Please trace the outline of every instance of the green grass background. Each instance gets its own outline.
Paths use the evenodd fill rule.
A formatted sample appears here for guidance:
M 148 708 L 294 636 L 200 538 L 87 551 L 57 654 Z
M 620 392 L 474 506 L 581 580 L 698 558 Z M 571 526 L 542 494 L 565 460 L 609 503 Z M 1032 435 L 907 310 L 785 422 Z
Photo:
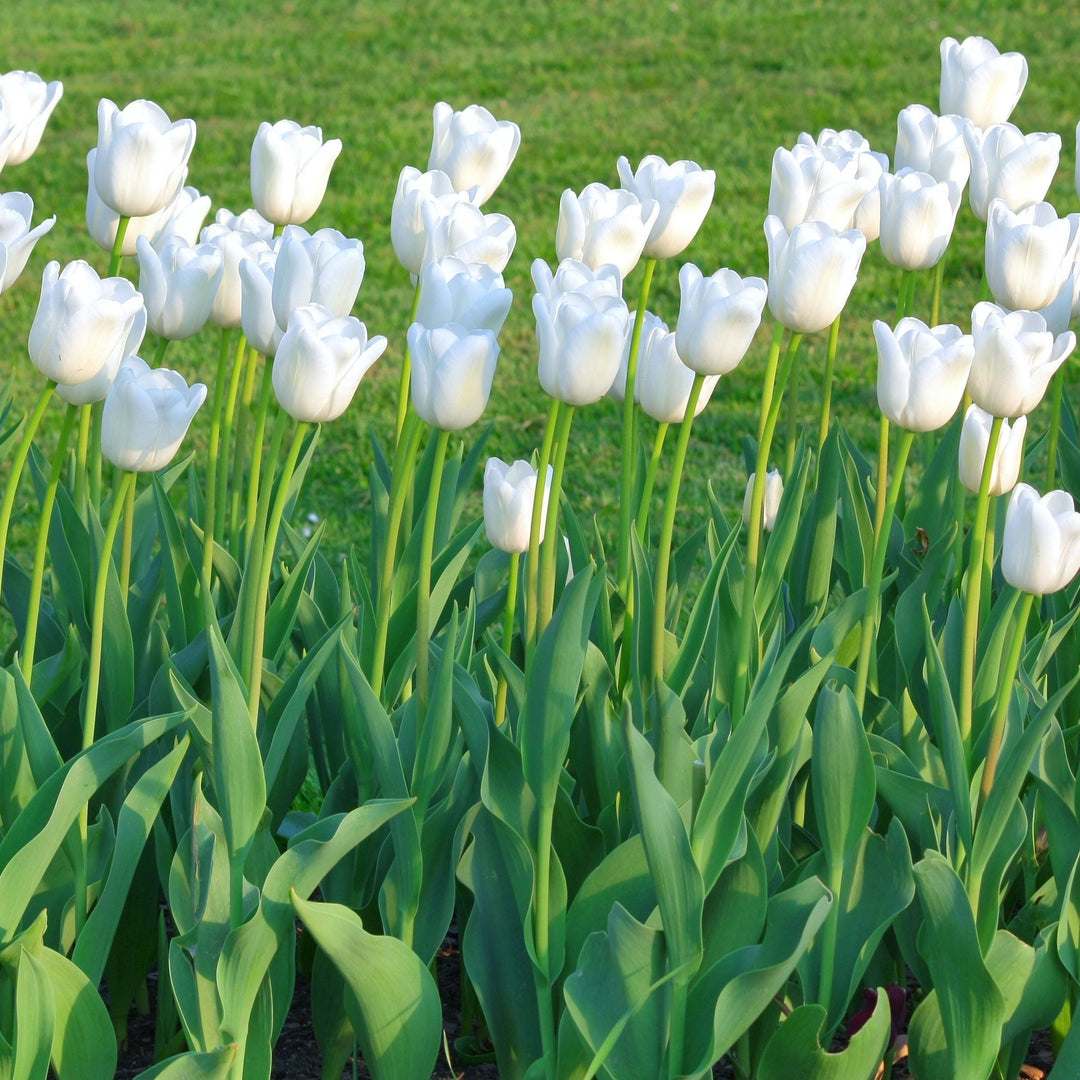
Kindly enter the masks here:
M 364 535 L 370 430 L 385 438 L 390 430 L 412 289 L 389 244 L 389 216 L 398 173 L 404 164 L 426 167 L 434 102 L 481 103 L 523 129 L 519 158 L 487 209 L 510 214 L 518 228 L 518 245 L 505 276 L 515 295 L 490 406 L 490 451 L 510 460 L 539 446 L 548 402 L 537 384 L 529 267 L 536 256 L 552 262 L 560 192 L 597 180 L 616 185 L 616 156 L 690 158 L 717 172 L 715 204 L 686 255 L 658 267 L 650 306 L 673 326 L 678 310 L 677 265 L 691 259 L 707 274 L 726 264 L 744 275 L 768 272 L 763 234 L 772 152 L 805 131 L 854 126 L 891 157 L 897 111 L 914 101 L 937 107 L 940 38 L 981 34 L 1030 61 L 1029 85 L 1012 119 L 1025 130 L 1061 131 L 1065 147 L 1051 197 L 1062 214 L 1075 209 L 1073 130 L 1080 113 L 1076 66 L 1080 9 L 1049 3 L 888 4 L 881 2 L 716 3 L 577 0 L 398 2 L 387 0 L 186 0 L 39 0 L 0 5 L 0 65 L 64 80 L 65 94 L 33 159 L 0 175 L 0 189 L 29 191 L 41 216 L 56 213 L 58 225 L 39 245 L 23 278 L 0 301 L 0 345 L 20 403 L 29 404 L 41 383 L 26 358 L 25 344 L 46 260 L 86 258 L 103 271 L 107 260 L 85 231 L 86 152 L 96 143 L 96 101 L 152 98 L 173 117 L 192 116 L 199 128 L 188 181 L 234 212 L 249 205 L 249 145 L 260 121 L 285 117 L 316 124 L 345 143 L 322 207 L 308 227 L 334 226 L 365 241 L 368 272 L 355 312 L 392 343 L 343 418 L 328 427 L 300 509 L 331 518 L 330 552 Z M 683 502 L 701 502 L 709 479 L 736 513 L 745 481 L 741 439 L 755 428 L 770 318 L 743 366 L 724 380 L 694 429 Z M 877 426 L 872 319 L 892 317 L 898 275 L 873 245 L 868 253 L 844 326 L 836 386 L 836 415 L 870 454 Z M 579 413 L 568 465 L 567 493 L 579 511 L 598 513 L 605 536 L 617 528 L 619 421 L 616 406 L 607 402 Z M 964 205 L 948 260 L 943 318 L 967 326 L 979 284 L 983 230 Z M 170 351 L 167 362 L 190 377 L 210 378 L 217 342 L 209 332 Z M 801 406 L 808 428 L 815 424 L 824 339 L 804 342 Z M 628 279 L 625 293 L 633 307 L 639 270 Z M 922 287 L 916 312 L 928 316 L 928 287 Z M 205 438 L 206 417 L 192 431 L 196 444 Z

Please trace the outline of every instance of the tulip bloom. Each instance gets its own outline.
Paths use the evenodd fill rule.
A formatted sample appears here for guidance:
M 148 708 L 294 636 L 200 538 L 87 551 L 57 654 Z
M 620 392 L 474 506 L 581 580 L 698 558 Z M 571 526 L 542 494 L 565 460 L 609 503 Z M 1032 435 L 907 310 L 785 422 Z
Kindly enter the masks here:
M 971 162 L 969 200 L 972 210 L 980 220 L 986 222 L 990 203 L 995 198 L 1002 198 L 1014 212 L 1043 200 L 1058 168 L 1062 138 L 1056 133 L 1032 133 L 1025 136 L 1014 124 L 997 123 L 982 131 L 969 124 L 965 129 L 965 139 Z
M 1080 514 L 1075 511 L 1072 495 L 1062 490 L 1055 490 L 1040 498 L 1037 490 L 1025 484 L 1017 484 L 1008 507 L 1002 543 L 1001 569 L 1005 580 L 1019 590 L 1036 595 L 1045 595 L 1056 592 L 1069 584 L 1080 570 Z
M 283 333 L 283 328 L 277 322 L 273 306 L 272 294 L 278 250 L 276 246 L 267 245 L 260 247 L 256 245 L 240 263 L 239 268 L 241 287 L 241 323 L 244 335 L 254 349 L 266 356 L 273 356 Z
M 284 119 L 272 125 L 264 121 L 260 125 L 252 145 L 250 160 L 250 180 L 253 202 L 259 213 L 274 225 L 302 224 L 312 217 L 324 197 L 331 169 L 342 149 L 341 139 L 333 139 L 324 143 L 321 128 L 314 126 L 301 127 L 296 121 Z
M 531 521 L 536 493 L 538 472 L 527 461 L 517 460 L 510 466 L 495 456 L 488 460 L 485 468 L 483 498 L 485 530 L 489 541 L 495 548 L 510 554 L 523 554 L 529 550 Z M 540 523 L 540 541 L 544 539 L 553 470 L 550 464 L 547 469 L 543 492 Z
M 193 336 L 205 326 L 222 277 L 222 260 L 220 252 L 211 245 L 191 246 L 178 236 L 169 237 L 160 255 L 143 235 L 137 243 L 140 271 L 139 288 L 145 299 L 148 323 L 156 335 L 171 340 L 181 340 Z
M 126 471 L 151 472 L 163 468 L 173 459 L 195 414 L 205 400 L 207 392 L 205 385 L 197 383 L 189 387 L 183 377 L 174 371 L 164 368 L 152 370 L 139 356 L 128 356 L 122 364 L 105 401 L 102 417 L 101 449 L 103 454 L 111 463 Z
M 577 195 L 570 189 L 565 190 L 561 198 L 556 238 L 556 252 L 560 260 L 569 258 L 579 260 L 594 269 L 604 263 L 613 263 L 624 278 L 636 265 L 660 212 L 659 206 L 653 198 L 642 202 L 631 192 L 624 189 L 612 189 L 601 183 L 590 183 Z
M 219 210 L 216 221 L 203 229 L 200 235 L 201 242 L 212 246 L 220 252 L 222 260 L 222 276 L 210 312 L 210 321 L 222 328 L 240 328 L 242 324 L 242 287 L 239 264 L 248 258 L 258 258 L 260 253 L 272 253 L 269 242 L 273 229 L 267 222 L 268 230 L 265 235 L 242 228 L 243 215 L 235 216 Z
M 1030 413 L 1041 401 L 1050 379 L 1076 346 L 1076 337 L 1070 330 L 1056 336 L 1048 330 L 1043 315 L 1028 311 L 1006 312 L 995 304 L 983 302 L 976 305 L 972 312 L 974 355 L 968 386 L 972 401 L 993 416 L 1011 418 Z
M 985 129 L 995 122 L 1007 121 L 1020 98 L 1028 78 L 1028 64 L 1022 54 L 1013 52 L 1002 55 L 993 43 L 983 37 L 968 37 L 961 43 L 949 36 L 941 41 L 941 56 L 940 113 L 967 117 L 976 127 Z
M 428 170 L 438 170 L 448 175 L 455 191 L 473 191 L 474 202 L 479 206 L 487 201 L 501 182 L 513 161 L 520 145 L 520 127 L 511 121 L 499 121 L 484 107 L 474 104 L 456 113 L 447 102 L 439 102 L 433 107 L 434 134 L 428 165 Z
M 1014 213 L 1003 200 L 994 199 L 989 208 L 985 243 L 986 277 L 995 300 L 1005 308 L 1039 310 L 1053 303 L 1060 294 L 1075 264 L 1080 243 L 1080 214 L 1074 213 L 1060 219 L 1050 203 L 1040 202 Z
M 510 218 L 502 214 L 484 214 L 480 207 L 467 200 L 448 203 L 438 200 L 428 199 L 421 204 L 425 241 L 421 265 L 446 256 L 453 256 L 467 262 L 483 263 L 500 273 L 505 269 L 516 244 L 516 230 Z
M 579 293 L 592 299 L 604 296 L 616 298 L 622 298 L 622 275 L 614 264 L 604 264 L 592 269 L 580 260 L 564 259 L 559 263 L 554 274 L 543 259 L 535 259 L 531 268 L 531 274 L 536 292 L 544 297 L 549 306 L 560 296 L 567 293 Z
M 539 350 L 538 377 L 545 392 L 563 402 L 577 406 L 599 401 L 609 390 L 617 375 L 628 345 L 632 325 L 626 303 L 621 298 L 584 292 L 566 292 L 555 296 L 550 300 L 541 293 L 534 295 L 533 304 Z
M 56 220 L 55 215 L 39 224 L 36 228 L 31 228 L 34 204 L 30 196 L 21 192 L 11 192 L 0 195 L 0 292 L 8 289 L 21 274 L 38 240 L 53 228 Z
M 893 164 L 897 172 L 909 168 L 932 175 L 938 181 L 952 180 L 963 190 L 970 176 L 971 163 L 964 136 L 966 125 L 963 117 L 955 115 L 936 116 L 929 108 L 920 104 L 913 104 L 902 110 L 897 116 L 897 137 Z
M 62 82 L 54 81 L 47 84 L 37 74 L 15 69 L 0 76 L 0 166 L 20 164 L 29 158 L 37 148 L 48 120 L 63 94 Z
M 767 471 L 765 483 L 765 498 L 762 511 L 762 522 L 766 531 L 773 531 L 782 498 L 783 492 L 783 483 L 780 471 L 775 469 Z M 752 502 L 753 490 L 756 478 L 756 473 L 751 473 L 746 486 L 742 510 L 743 524 L 749 527 L 752 510 Z
M 768 294 L 768 287 L 764 279 L 753 277 L 743 279 L 731 269 L 723 268 L 706 279 L 696 265 L 688 263 L 680 267 L 679 278 L 681 299 L 676 334 L 677 350 L 682 361 L 690 370 L 706 375 L 725 375 L 741 362 L 757 331 Z
M 386 348 L 387 339 L 380 335 L 369 340 L 365 324 L 351 316 L 337 317 L 328 309 L 317 304 L 306 304 L 294 310 L 274 356 L 272 374 L 274 390 L 280 406 L 296 420 L 309 423 L 321 423 L 337 419 L 349 405 L 361 380 Z
M 172 202 L 183 185 L 196 134 L 194 121 L 187 119 L 172 123 L 158 104 L 142 99 L 130 103 L 121 111 L 111 100 L 104 98 L 99 102 L 97 152 L 92 165 L 92 176 L 98 197 L 121 216 L 144 217 L 159 212 Z
M 336 229 L 321 229 L 312 235 L 299 226 L 288 226 L 278 241 L 271 294 L 271 302 L 278 327 L 284 332 L 295 309 L 306 304 L 320 304 L 336 316 L 347 316 L 351 311 L 361 286 L 366 266 L 362 241 L 346 237 Z
M 857 162 L 852 154 L 841 160 L 833 160 L 824 156 L 815 144 L 798 143 L 792 150 L 778 147 L 773 156 L 769 200 L 769 214 L 777 216 L 789 232 L 805 220 L 823 221 L 838 231 L 851 228 L 857 208 L 870 190 L 873 182 L 868 178 L 859 176 Z
M 495 335 L 487 329 L 470 331 L 454 324 L 428 329 L 414 322 L 408 330 L 408 344 L 412 360 L 411 389 L 412 401 L 418 415 L 431 426 L 445 431 L 462 430 L 477 422 L 486 408 L 498 358 L 499 346 Z
M 659 317 L 647 311 L 643 319 L 639 348 L 638 369 L 634 387 L 635 400 L 647 415 L 659 423 L 681 423 L 685 416 L 694 379 L 694 372 L 680 358 L 676 344 L 676 336 Z M 624 400 L 627 374 L 628 350 L 624 354 L 618 374 L 608 395 L 620 402 Z M 694 415 L 699 415 L 708 403 L 720 377 L 716 374 L 706 376 L 702 385 Z
M 812 333 L 829 327 L 842 311 L 854 286 L 867 242 L 862 232 L 852 228 L 840 234 L 822 222 L 808 221 L 799 225 L 789 234 L 778 218 L 771 216 L 766 219 L 765 230 L 769 254 L 768 302 L 774 317 L 784 326 L 796 333 Z
M 937 182 L 930 174 L 905 169 L 894 175 L 885 175 L 878 181 L 881 204 L 880 241 L 882 252 L 887 260 L 904 270 L 910 271 L 927 269 L 937 264 L 948 246 L 961 200 L 961 189 L 953 180 Z
M 894 332 L 884 321 L 876 320 L 873 325 L 878 351 L 877 395 L 881 411 L 889 421 L 907 430 L 917 432 L 937 430 L 950 421 L 962 399 L 972 362 L 974 345 L 971 335 L 963 335 L 958 327 L 947 324 L 930 329 L 920 320 L 910 317 L 901 319 Z
M 420 276 L 420 298 L 415 321 L 428 328 L 453 323 L 461 325 L 470 330 L 487 329 L 498 335 L 508 314 L 512 301 L 512 292 L 504 286 L 503 276 L 484 263 L 467 263 L 453 256 L 445 256 L 424 266 Z
M 979 493 L 985 462 L 993 417 L 973 403 L 966 412 L 959 441 L 959 475 L 964 487 L 975 494 Z M 1011 491 L 1018 481 L 1023 455 L 1023 446 L 1027 425 L 1027 416 L 1021 416 L 1010 425 L 1007 420 L 1002 423 L 991 472 L 989 495 L 999 496 Z
M 449 212 L 450 208 L 457 203 L 472 201 L 473 192 L 460 192 L 455 189 L 450 177 L 440 170 L 433 170 L 423 173 L 411 166 L 405 166 L 400 172 L 392 208 L 390 228 L 392 246 L 399 261 L 412 274 L 419 274 L 423 264 L 427 239 L 424 214 L 424 207 L 428 201 L 435 201 L 440 216 Z
M 713 201 L 715 186 L 715 171 L 702 169 L 696 162 L 682 160 L 669 164 L 661 157 L 649 155 L 641 160 L 636 173 L 632 172 L 628 159 L 622 155 L 617 162 L 617 170 L 623 188 L 632 192 L 643 204 L 654 199 L 659 207 L 659 212 L 652 226 L 642 253 L 649 258 L 667 258 L 681 253 L 697 234 Z
M 35 367 L 51 380 L 73 386 L 94 378 L 104 370 L 109 372 L 109 383 L 128 351 L 139 347 L 147 323 L 143 297 L 127 279 L 116 277 L 102 279 L 88 263 L 80 260 L 69 264 L 61 271 L 59 262 L 50 262 L 44 270 L 40 299 L 28 339 L 28 353 Z
M 194 244 L 211 206 L 211 197 L 202 195 L 193 186 L 184 186 L 166 207 L 154 214 L 129 219 L 120 250 L 122 256 L 136 255 L 138 238 L 144 235 L 159 252 L 168 236 L 177 234 L 190 244 Z M 86 224 L 92 238 L 104 251 L 113 252 L 121 215 L 101 200 L 93 180 L 94 164 L 98 150 L 92 147 L 87 156 L 88 178 Z

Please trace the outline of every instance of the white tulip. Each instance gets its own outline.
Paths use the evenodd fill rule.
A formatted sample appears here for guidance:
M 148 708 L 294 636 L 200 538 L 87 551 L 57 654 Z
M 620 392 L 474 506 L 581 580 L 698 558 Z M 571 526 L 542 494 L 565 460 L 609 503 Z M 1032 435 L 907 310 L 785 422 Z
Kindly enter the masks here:
M 982 131 L 970 124 L 965 129 L 965 139 L 971 162 L 969 202 L 974 213 L 982 221 L 986 222 L 990 203 L 995 198 L 1002 198 L 1012 210 L 1017 211 L 1044 199 L 1058 167 L 1062 139 L 1055 133 L 1032 133 L 1025 136 L 1014 124 L 996 123 Z
M 1019 484 L 1014 488 L 1007 512 L 1002 542 L 1001 570 L 1005 580 L 1015 588 L 1036 595 L 1045 595 L 1056 592 L 1068 585 L 1080 570 L 1080 514 L 1075 511 L 1072 495 L 1062 490 L 1055 490 L 1040 498 L 1037 490 L 1025 484 Z
M 940 110 L 941 114 L 956 114 L 967 118 L 979 128 L 986 128 L 995 122 L 1006 121 L 1018 102 L 1027 81 L 1028 67 L 1026 59 L 1019 53 L 1000 54 L 993 42 L 981 37 L 968 37 L 962 43 L 951 37 L 946 37 L 940 42 L 941 60 Z
M 977 495 L 979 491 L 989 443 L 990 430 L 993 417 L 973 403 L 965 414 L 959 445 L 959 477 L 965 488 Z M 1006 419 L 1002 424 L 991 470 L 989 494 L 998 497 L 1011 491 L 1018 481 L 1023 457 L 1023 447 L 1027 426 L 1027 416 L 1021 416 L 1011 424 Z
M 623 188 L 632 192 L 643 204 L 651 199 L 657 202 L 659 210 L 643 249 L 643 254 L 651 259 L 667 258 L 681 253 L 696 236 L 713 201 L 715 185 L 715 171 L 702 169 L 696 162 L 681 160 L 669 165 L 663 158 L 648 154 L 639 164 L 636 174 L 631 170 L 629 161 L 624 155 L 617 160 L 617 170 Z
M 433 109 L 434 133 L 428 165 L 428 170 L 439 170 L 448 175 L 456 191 L 472 190 L 475 203 L 480 206 L 487 201 L 501 182 L 513 161 L 520 145 L 520 128 L 512 121 L 499 121 L 484 107 L 474 104 L 457 113 L 447 102 L 438 102 Z
M 560 260 L 569 258 L 579 260 L 592 268 L 608 263 L 615 264 L 624 278 L 636 265 L 660 212 L 659 206 L 653 198 L 642 202 L 631 192 L 621 188 L 612 189 L 601 183 L 590 183 L 577 195 L 570 189 L 565 190 L 561 198 L 556 238 L 556 252 Z
M 341 139 L 324 140 L 321 128 L 314 126 L 301 127 L 297 122 L 284 119 L 273 124 L 262 122 L 253 141 L 250 159 L 250 182 L 254 205 L 260 214 L 275 225 L 302 224 L 312 217 L 324 197 L 331 169 L 342 149 Z

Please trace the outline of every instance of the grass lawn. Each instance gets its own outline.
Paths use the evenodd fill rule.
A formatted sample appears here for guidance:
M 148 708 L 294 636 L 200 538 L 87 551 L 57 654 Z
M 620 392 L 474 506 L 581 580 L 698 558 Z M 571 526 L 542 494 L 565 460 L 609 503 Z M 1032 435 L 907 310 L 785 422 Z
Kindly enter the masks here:
M 41 217 L 56 213 L 57 225 L 38 247 L 22 280 L 0 299 L 0 338 L 20 403 L 28 404 L 40 385 L 24 354 L 45 261 L 87 258 L 103 271 L 107 262 L 85 231 L 86 152 L 96 143 L 96 101 L 152 98 L 173 117 L 191 116 L 199 128 L 188 181 L 233 211 L 249 205 L 248 155 L 259 121 L 295 118 L 345 142 L 323 206 L 309 227 L 334 226 L 366 243 L 367 275 L 355 312 L 392 343 L 343 418 L 326 429 L 301 510 L 330 518 L 329 553 L 364 535 L 368 433 L 389 434 L 412 289 L 389 244 L 389 215 L 400 167 L 427 165 L 433 103 L 443 98 L 459 109 L 476 100 L 522 127 L 522 147 L 509 176 L 487 207 L 513 217 L 519 244 L 505 276 L 517 299 L 502 336 L 502 355 L 489 410 L 491 452 L 512 460 L 539 445 L 548 402 L 537 383 L 529 265 L 537 256 L 553 262 L 559 195 L 595 180 L 617 185 L 616 156 L 690 158 L 717 171 L 716 203 L 686 256 L 708 273 L 726 264 L 744 275 L 768 272 L 763 232 L 773 149 L 808 129 L 855 127 L 891 156 L 897 111 L 914 101 L 937 107 L 940 38 L 980 34 L 1029 58 L 1030 83 L 1012 119 L 1024 130 L 1060 131 L 1065 147 L 1051 198 L 1062 214 L 1075 208 L 1073 131 L 1080 112 L 1070 48 L 1080 35 L 1080 11 L 1048 5 L 959 2 L 896 8 L 879 1 L 757 4 L 578 0 L 399 2 L 387 0 L 187 0 L 183 6 L 158 0 L 40 0 L 0 7 L 3 70 L 25 68 L 64 82 L 65 94 L 33 159 L 2 174 L 3 189 L 29 191 Z M 709 479 L 736 513 L 745 481 L 741 439 L 755 428 L 770 318 L 745 364 L 723 382 L 695 428 L 683 500 L 701 502 Z M 873 245 L 868 253 L 843 330 L 834 412 L 869 455 L 877 426 L 872 318 L 891 319 L 898 276 Z M 619 417 L 612 403 L 578 413 L 566 491 L 579 512 L 600 514 L 603 534 L 617 529 Z M 979 285 L 983 229 L 964 205 L 947 265 L 944 319 L 966 325 Z M 808 430 L 815 424 L 825 340 L 804 342 L 801 402 Z M 169 353 L 169 365 L 208 381 L 217 351 L 209 331 Z M 673 325 L 678 310 L 677 261 L 658 267 L 650 306 Z M 625 293 L 633 307 L 640 270 L 629 278 Z M 926 286 L 916 311 L 928 315 Z M 1045 423 L 1044 410 L 1032 418 L 1036 433 Z

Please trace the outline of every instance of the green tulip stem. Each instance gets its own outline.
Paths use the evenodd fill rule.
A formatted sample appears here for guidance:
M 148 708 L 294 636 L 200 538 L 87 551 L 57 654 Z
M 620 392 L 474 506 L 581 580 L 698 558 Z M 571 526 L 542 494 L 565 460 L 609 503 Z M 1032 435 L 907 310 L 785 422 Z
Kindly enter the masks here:
M 830 1002 L 833 987 L 841 898 L 843 883 L 843 858 L 830 860 L 827 870 L 827 887 L 832 895 L 833 899 L 821 931 L 819 984 L 816 1002 L 827 1011 L 831 1011 Z
M 386 524 L 386 532 L 381 551 L 381 562 L 379 570 L 375 638 L 371 685 L 377 697 L 381 695 L 385 668 L 385 656 L 389 626 L 394 574 L 399 536 L 407 494 L 411 490 L 416 464 L 416 455 L 424 426 L 411 408 L 407 413 L 403 435 L 396 446 Z
M 1003 422 L 1002 417 L 994 417 L 992 421 L 977 500 L 975 519 L 972 529 L 967 578 L 964 594 L 964 618 L 962 643 L 959 721 L 960 733 L 965 749 L 970 748 L 973 720 L 974 679 L 982 582 L 982 571 L 990 503 L 990 488 L 993 466 Z
M 539 621 L 540 543 L 541 526 L 545 519 L 543 512 L 543 496 L 533 499 L 530 533 L 530 543 L 526 568 L 526 663 L 530 660 L 538 637 L 537 629 Z M 561 404 L 558 399 L 552 399 L 538 464 L 537 491 L 542 492 L 545 485 Z M 549 496 L 549 513 L 552 504 Z
M 1064 368 L 1059 368 L 1052 379 L 1049 396 L 1050 402 L 1050 425 L 1047 437 L 1047 460 L 1043 491 L 1048 492 L 1054 488 L 1055 482 L 1062 409 Z
M 13 510 L 21 477 L 35 434 L 56 387 L 56 383 L 50 380 L 42 391 L 31 414 L 25 423 L 22 439 L 13 458 L 11 470 L 0 506 L 0 590 L 2 590 L 3 573 L 7 542 Z
M 162 365 L 166 353 L 171 340 L 164 337 L 160 337 L 156 344 L 152 366 L 156 368 Z
M 537 992 L 542 1044 L 546 1066 L 545 1073 L 547 1080 L 554 1080 L 557 1054 L 552 993 L 552 976 L 550 954 L 550 878 L 554 805 L 538 804 L 538 836 L 535 854 L 536 870 L 534 913 L 534 937 L 535 957 L 534 980 Z
M 275 415 L 268 460 L 270 475 L 260 484 L 256 508 L 252 521 L 248 523 L 250 528 L 250 539 L 247 545 L 244 573 L 257 583 L 261 570 L 266 538 L 274 476 L 289 419 L 288 414 L 281 410 Z M 244 590 L 244 612 L 245 626 L 250 632 L 251 637 L 240 642 L 241 653 L 240 669 L 247 679 L 250 703 L 253 683 L 261 668 L 262 657 L 253 655 L 256 622 L 263 620 L 257 602 L 257 589 Z
M 508 656 L 512 647 L 516 615 L 516 607 L 521 554 L 513 551 L 510 555 L 508 584 L 502 643 L 502 652 Z M 502 727 L 505 721 L 508 686 L 505 674 L 500 672 L 497 688 L 495 712 L 495 722 L 497 727 Z
M 118 218 L 116 235 L 111 253 L 107 276 L 112 277 L 118 275 L 122 264 L 122 250 L 131 217 L 122 215 Z
M 559 513 L 565 465 L 575 407 L 565 403 L 560 411 L 555 443 L 555 458 L 551 490 L 549 498 L 544 541 L 541 547 L 539 620 L 537 630 L 537 637 L 544 632 L 554 612 L 558 555 L 563 543 L 559 528 Z M 539 500 L 542 504 L 542 489 L 538 486 L 541 496 Z
M 209 439 L 204 518 L 203 523 L 203 578 L 210 585 L 213 562 L 213 552 L 217 531 L 216 525 L 217 511 L 219 457 L 221 447 L 221 432 L 224 413 L 227 369 L 229 353 L 230 330 L 221 328 L 219 355 L 214 384 L 210 438 Z
M 784 387 L 801 339 L 799 334 L 792 334 L 782 366 L 779 361 L 783 327 L 778 324 L 768 359 L 762 394 L 762 411 L 759 421 L 754 483 L 752 492 L 738 642 L 737 647 L 735 681 L 731 706 L 733 723 L 737 724 L 743 715 L 748 684 L 754 622 L 754 601 L 763 527 L 765 492 L 770 447 L 783 397 Z
M 893 515 L 903 486 L 904 474 L 910 450 L 914 440 L 914 432 L 902 429 L 897 444 L 897 459 L 880 522 L 875 529 L 875 545 L 867 583 L 867 598 L 861 626 L 860 650 L 857 663 L 855 693 L 858 707 L 861 713 L 864 706 L 870 667 L 880 608 L 880 593 Z M 878 480 L 879 489 L 885 490 L 888 465 L 886 457 L 884 472 L 880 473 Z
M 419 577 L 417 590 L 416 683 L 418 724 L 423 726 L 429 698 L 430 613 L 430 591 L 434 541 L 444 465 L 450 434 L 448 430 L 438 429 L 431 479 L 426 503 L 419 562 Z
M 399 392 L 395 433 L 395 445 L 401 441 L 411 394 L 411 357 L 409 347 L 406 342 L 403 358 L 399 384 Z M 410 316 L 409 325 L 415 322 L 420 300 L 421 288 L 419 277 L 416 283 Z
M 835 365 L 840 327 L 841 315 L 837 315 L 830 328 L 823 382 L 821 417 L 819 427 L 818 452 L 820 454 L 828 434 L 831 416 L 831 402 Z
M 248 684 L 248 699 L 249 713 L 253 726 L 257 723 L 261 688 L 261 674 L 265 636 L 265 624 L 266 608 L 281 523 L 288 500 L 290 487 L 303 443 L 311 425 L 302 421 L 297 424 L 277 486 L 276 493 L 265 532 L 266 537 L 258 567 L 258 588 L 255 604 L 255 617 L 253 633 L 251 677 Z M 249 572 L 254 572 L 254 567 L 249 565 Z M 280 416 L 288 416 L 283 411 Z
M 934 267 L 933 286 L 930 320 L 929 325 L 933 327 L 937 326 L 939 321 L 942 290 L 946 257 L 946 252 Z
M 980 627 L 985 624 L 985 613 L 989 606 L 993 580 L 993 570 L 996 559 L 996 508 L 992 505 L 988 514 L 983 551 L 983 557 L 980 575 Z
M 121 545 L 121 556 L 119 577 L 121 597 L 126 607 L 130 588 L 131 560 L 133 545 L 135 498 L 136 490 L 136 483 L 132 483 L 126 488 Z
M 900 319 L 910 314 L 913 309 L 916 279 L 914 270 L 902 270 L 898 289 L 895 322 L 898 323 Z
M 659 424 L 653 446 L 643 486 L 641 500 L 636 521 L 636 529 L 640 540 L 644 543 L 649 514 L 652 495 L 659 468 L 663 447 L 670 424 L 665 422 Z
M 656 265 L 656 258 L 647 258 L 644 262 L 644 274 L 639 295 L 628 356 L 623 406 L 621 484 L 620 523 L 617 556 L 618 590 L 623 597 L 627 597 L 630 578 L 630 531 L 633 520 L 632 506 L 636 457 L 636 437 L 635 386 L 642 331 L 651 284 Z
M 1019 613 L 1014 627 L 1008 657 L 1001 673 L 987 752 L 981 780 L 979 806 L 984 807 L 991 792 L 996 774 L 1012 692 L 1018 671 L 1025 638 L 1025 633 L 1035 598 L 1034 594 L 1024 593 L 1019 605 Z
M 880 418 L 879 430 L 877 478 L 875 493 L 874 533 L 876 537 L 884 519 L 888 477 L 890 422 L 883 413 Z
M 91 647 L 87 679 L 86 708 L 82 731 L 82 750 L 88 749 L 94 743 L 103 645 L 103 631 L 106 596 L 112 552 L 129 491 L 134 489 L 137 473 L 124 471 L 119 486 L 115 491 L 106 528 L 95 581 L 94 603 L 91 627 Z
M 115 493 L 105 532 L 95 581 L 94 602 L 91 626 L 91 646 L 86 687 L 86 701 L 82 729 L 82 750 L 87 750 L 94 743 L 100 680 L 104 630 L 104 616 L 108 580 L 113 548 L 127 496 L 127 489 L 135 485 L 136 473 L 125 471 Z M 81 930 L 86 921 L 87 905 L 86 861 L 88 829 L 88 803 L 83 803 L 79 811 L 79 832 L 81 856 L 76 864 L 75 899 L 76 933 Z
M 25 636 L 20 659 L 20 666 L 27 684 L 31 682 L 39 623 L 44 574 L 49 532 L 56 495 L 62 470 L 66 459 L 67 446 L 79 406 L 70 403 L 66 410 L 43 500 L 39 521 L 31 580 Z
M 793 471 L 798 433 L 798 404 L 801 367 L 794 367 L 792 374 L 787 402 L 785 442 L 785 453 L 783 473 L 784 477 L 790 477 Z
M 258 505 L 260 494 L 263 447 L 268 415 L 274 396 L 272 381 L 273 362 L 268 357 L 265 361 L 259 399 L 256 409 L 255 427 L 250 455 L 250 469 L 246 496 L 245 525 L 245 547 L 249 547 L 258 524 Z M 272 467 L 276 466 L 277 457 L 273 449 L 268 460 Z M 237 446 L 237 458 L 242 457 Z
M 259 355 L 257 351 L 249 348 L 245 337 L 241 332 L 234 356 L 223 420 L 221 461 L 232 463 L 231 478 L 227 467 L 220 472 L 215 533 L 224 543 L 226 520 L 228 520 L 228 540 L 231 551 L 236 552 L 240 547 L 241 519 L 241 505 L 245 464 L 250 456 L 247 446 L 248 426 L 251 420 L 251 400 L 258 369 Z M 244 405 L 237 418 L 237 402 L 241 396 L 240 385 L 242 378 L 244 387 L 242 398 Z
M 695 373 L 683 419 L 680 426 L 664 512 L 658 550 L 653 605 L 653 634 L 652 665 L 654 686 L 663 679 L 666 629 L 666 610 L 671 551 L 679 491 L 692 427 L 705 376 L 699 373 Z
M 76 508 L 83 521 L 87 520 L 88 493 L 88 456 L 91 434 L 93 404 L 80 405 L 74 481 L 75 501 Z
M 102 470 L 101 431 L 103 407 L 103 402 L 97 402 L 91 405 L 92 428 L 89 447 L 90 461 L 89 471 L 90 481 L 90 502 L 96 512 L 100 511 L 102 498 Z

